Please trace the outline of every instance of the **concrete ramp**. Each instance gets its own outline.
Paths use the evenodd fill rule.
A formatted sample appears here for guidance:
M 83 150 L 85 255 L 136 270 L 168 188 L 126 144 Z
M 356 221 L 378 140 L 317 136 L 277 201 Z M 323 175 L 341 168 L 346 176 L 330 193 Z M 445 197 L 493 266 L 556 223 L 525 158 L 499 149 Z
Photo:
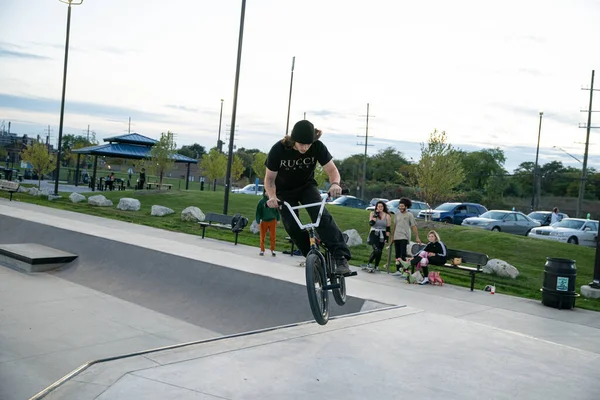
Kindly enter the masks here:
M 314 323 L 302 324 L 251 334 L 225 338 L 177 348 L 154 351 L 96 363 L 75 373 L 46 398 L 56 400 L 112 400 L 135 399 L 155 400 L 206 399 L 260 399 L 265 400 L 326 398 L 331 399 L 437 399 L 444 400 L 517 399 L 538 400 L 571 398 L 585 400 L 597 399 L 597 373 L 600 363 L 597 354 L 579 350 L 523 335 L 449 317 L 424 313 L 408 307 L 399 307 L 339 318 L 322 327 Z
M 232 334 L 309 320 L 313 319 L 309 306 L 305 286 L 250 273 L 227 267 L 227 259 L 222 260 L 225 266 L 206 263 L 192 259 L 93 236 L 4 216 L 0 216 L 2 223 L 10 223 L 10 240 L 27 240 L 80 255 L 75 261 L 56 271 L 48 272 L 54 276 L 85 286 L 192 324 L 224 334 Z M 384 306 L 381 304 L 350 296 L 345 307 L 339 307 L 332 300 L 331 315 L 336 316 Z M 0 230 L 0 241 L 8 240 L 3 235 Z M 210 251 L 199 247 L 196 251 Z

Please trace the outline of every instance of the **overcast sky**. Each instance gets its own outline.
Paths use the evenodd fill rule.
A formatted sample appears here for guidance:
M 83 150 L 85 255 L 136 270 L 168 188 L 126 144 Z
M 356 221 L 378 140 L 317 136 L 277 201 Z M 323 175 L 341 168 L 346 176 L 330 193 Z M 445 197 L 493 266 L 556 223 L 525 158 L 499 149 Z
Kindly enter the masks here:
M 289 128 L 304 115 L 324 132 L 323 140 L 337 159 L 364 152 L 365 117 L 370 102 L 369 155 L 391 145 L 417 162 L 420 146 L 434 129 L 446 130 L 450 144 L 466 150 L 500 147 L 507 156 L 506 168 L 511 171 L 524 161 L 535 161 L 540 109 L 544 111 L 540 147 L 540 165 L 555 159 L 580 169 L 581 164 L 553 146 L 558 146 L 582 161 L 586 131 L 578 126 L 587 122 L 589 90 L 592 69 L 600 73 L 599 32 L 600 0 L 510 0 L 499 2 L 468 0 L 405 1 L 401 0 L 247 0 L 236 124 L 236 146 L 266 150 L 285 133 L 292 57 L 296 57 Z M 64 133 L 82 134 L 89 126 L 101 138 L 127 133 L 129 116 L 132 121 L 131 131 L 155 138 L 167 130 L 175 132 L 178 146 L 196 142 L 210 149 L 217 144 L 220 105 L 223 98 L 222 139 L 229 138 L 241 7 L 241 0 L 86 0 L 72 11 Z M 58 134 L 67 6 L 57 0 L 2 0 L 0 4 L 0 121 L 11 122 L 12 133 L 44 136 L 49 124 L 54 143 Z M 600 129 L 591 129 L 589 165 L 600 169 Z M 600 93 L 596 93 L 595 110 L 600 110 Z M 600 126 L 597 112 L 591 126 Z

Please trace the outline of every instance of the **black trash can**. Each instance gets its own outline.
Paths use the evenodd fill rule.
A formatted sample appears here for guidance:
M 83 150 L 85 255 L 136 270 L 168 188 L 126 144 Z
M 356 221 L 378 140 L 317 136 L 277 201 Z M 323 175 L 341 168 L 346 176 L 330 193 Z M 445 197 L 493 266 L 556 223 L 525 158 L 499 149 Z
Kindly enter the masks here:
M 545 306 L 561 309 L 570 309 L 574 307 L 577 295 L 575 291 L 575 283 L 577 271 L 576 269 L 575 260 L 558 258 L 547 258 L 544 270 L 544 277 L 542 291 L 542 302 Z

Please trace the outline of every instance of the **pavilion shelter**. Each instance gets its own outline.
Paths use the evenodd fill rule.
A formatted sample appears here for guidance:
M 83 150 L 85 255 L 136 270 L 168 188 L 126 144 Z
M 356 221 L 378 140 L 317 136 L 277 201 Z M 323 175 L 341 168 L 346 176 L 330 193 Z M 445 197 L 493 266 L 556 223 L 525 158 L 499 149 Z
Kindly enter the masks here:
M 138 160 L 151 159 L 151 149 L 158 141 L 136 133 L 127 134 L 103 139 L 106 143 L 99 145 L 82 148 L 71 151 L 78 155 L 75 177 L 75 185 L 78 185 L 79 177 L 80 155 L 89 155 L 94 156 L 92 182 L 92 190 L 95 192 L 98 156 L 103 156 L 117 158 Z M 176 163 L 187 163 L 186 186 L 186 190 L 189 189 L 190 171 L 190 164 L 198 164 L 198 160 L 175 153 L 172 159 Z

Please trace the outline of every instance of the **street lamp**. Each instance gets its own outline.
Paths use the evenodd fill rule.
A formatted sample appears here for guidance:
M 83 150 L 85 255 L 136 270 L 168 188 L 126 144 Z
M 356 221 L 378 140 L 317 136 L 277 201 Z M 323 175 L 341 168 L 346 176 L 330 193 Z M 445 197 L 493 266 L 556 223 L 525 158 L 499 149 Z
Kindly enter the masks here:
M 537 190 L 538 178 L 538 165 L 539 149 L 541 133 L 541 127 L 542 123 L 543 111 L 539 111 L 539 121 L 538 136 L 536 154 L 534 169 L 533 174 L 533 190 L 531 204 L 531 211 L 535 210 L 535 199 Z M 539 204 L 539 199 L 538 202 Z
M 554 146 L 552 147 L 560 150 L 580 163 L 583 164 L 583 162 L 576 157 L 569 153 L 563 149 L 557 146 Z
M 69 43 L 70 29 L 71 9 L 71 5 L 82 5 L 83 0 L 74 1 L 72 0 L 59 0 L 59 1 L 68 5 L 66 36 L 65 51 L 64 64 L 63 77 L 62 94 L 60 115 L 59 130 L 56 167 L 56 176 L 54 188 L 54 195 L 58 195 L 58 190 L 60 170 L 61 151 L 64 115 L 64 109 L 66 89 L 67 66 L 68 62 L 68 55 Z
M 234 92 L 232 110 L 232 115 L 228 158 L 226 174 L 226 181 L 224 197 L 224 205 L 223 214 L 227 215 L 228 209 L 228 204 L 231 181 L 231 173 L 233 160 L 234 140 L 234 135 L 236 123 L 237 102 L 239 81 L 241 62 L 243 37 L 245 14 L 246 0 L 242 0 L 238 44 L 237 61 L 234 88 Z
M 221 136 L 221 125 L 222 121 L 223 105 L 224 100 L 222 98 L 221 101 L 220 114 L 219 123 L 218 138 L 217 145 L 218 151 L 222 153 L 222 143 L 220 138 Z

